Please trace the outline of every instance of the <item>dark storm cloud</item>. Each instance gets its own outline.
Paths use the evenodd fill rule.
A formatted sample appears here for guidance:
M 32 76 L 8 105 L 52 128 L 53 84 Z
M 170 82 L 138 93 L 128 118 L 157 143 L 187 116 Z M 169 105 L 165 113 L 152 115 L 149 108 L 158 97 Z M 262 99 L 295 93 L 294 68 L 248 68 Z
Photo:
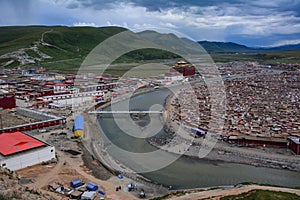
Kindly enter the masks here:
M 111 25 L 124 26 L 130 29 L 151 29 L 151 27 L 171 29 L 180 32 L 198 40 L 235 41 L 251 46 L 268 45 L 291 43 L 297 43 L 300 39 L 295 37 L 300 34 L 300 0 L 275 0 L 271 1 L 261 0 L 253 0 L 249 1 L 241 0 L 38 0 L 34 1 L 24 0 L 16 0 L 8 1 L 0 0 L 0 24 L 4 25 L 27 24 L 59 24 L 83 26 L 85 25 L 94 26 L 104 26 Z
M 249 1 L 241 0 L 117 0 L 74 0 L 72 1 L 68 1 L 71 8 L 77 8 L 78 6 L 94 8 L 100 10 L 104 9 L 111 8 L 116 4 L 123 3 L 132 4 L 136 6 L 141 6 L 146 8 L 150 11 L 159 11 L 165 9 L 177 7 L 180 8 L 191 7 L 191 6 L 195 7 L 218 6 L 228 6 L 228 5 L 240 7 L 249 7 L 248 12 L 255 12 L 256 10 L 250 8 L 255 8 L 275 10 L 282 11 L 292 11 L 299 15 L 300 13 L 300 0 L 272 0 L 274 1 L 256 0 Z
M 228 3 L 227 1 L 221 0 L 185 0 L 150 0 L 152 1 L 146 0 L 121 0 L 115 1 L 117 0 L 73 0 L 75 1 L 70 1 L 69 4 L 71 8 L 77 8 L 79 5 L 83 7 L 88 7 L 93 8 L 98 10 L 102 10 L 106 9 L 111 8 L 116 4 L 124 3 L 127 4 L 131 4 L 135 6 L 139 6 L 144 7 L 148 10 L 151 11 L 159 11 L 165 9 L 172 8 L 176 7 L 183 8 L 191 6 L 212 6 L 212 5 Z M 238 0 L 231 0 L 229 4 L 242 4 L 242 1 Z
M 1 15 L 1 21 L 12 23 L 16 22 L 20 24 L 27 23 L 31 23 L 32 21 L 32 9 L 31 11 L 32 1 L 30 0 L 14 0 L 10 1 L 4 0 L 0 0 Z

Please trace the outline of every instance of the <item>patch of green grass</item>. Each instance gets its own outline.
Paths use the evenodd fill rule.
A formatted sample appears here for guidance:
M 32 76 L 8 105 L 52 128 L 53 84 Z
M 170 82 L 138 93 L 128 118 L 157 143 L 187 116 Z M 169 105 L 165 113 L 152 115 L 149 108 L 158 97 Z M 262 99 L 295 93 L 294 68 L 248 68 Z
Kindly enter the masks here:
M 0 60 L 0 64 L 3 65 L 7 63 L 7 62 L 13 60 L 10 58 L 1 58 Z
M 76 73 L 81 64 L 83 60 L 82 58 L 74 58 L 72 59 L 60 60 L 56 61 L 52 61 L 40 63 L 40 66 L 50 71 L 56 71 L 56 72 L 60 71 L 72 73 Z
M 170 52 L 159 49 L 147 48 L 144 49 L 141 49 L 133 51 L 130 52 L 120 57 L 116 60 L 113 63 L 113 64 L 118 63 L 126 63 L 143 61 L 152 60 L 162 59 L 161 60 L 177 59 L 181 58 L 180 56 Z
M 44 41 L 63 50 L 61 50 L 54 48 L 47 49 L 50 56 L 53 51 L 58 51 L 61 56 L 66 53 L 66 56 L 70 58 L 70 56 L 74 58 L 83 57 L 87 55 L 91 50 L 107 38 L 112 36 L 127 29 L 122 28 L 118 27 L 104 27 L 100 28 L 88 27 L 58 27 L 44 34 Z M 56 56 L 52 56 L 56 59 L 60 59 L 57 54 Z
M 270 52 L 265 52 L 238 54 L 211 54 L 211 56 L 215 62 L 222 62 L 241 61 L 257 61 L 262 64 L 270 65 L 280 63 L 289 63 L 293 64 L 296 63 L 300 63 L 300 51 L 294 50 L 296 51 L 290 51 Z
M 13 61 L 13 62 L 6 66 L 6 68 L 12 68 L 16 67 L 20 65 L 20 62 L 16 60 Z
M 284 192 L 271 191 L 265 190 L 253 190 L 251 191 L 237 195 L 232 195 L 220 198 L 222 199 L 220 200 L 238 200 L 236 199 L 243 200 L 300 200 L 300 196 L 299 196 L 295 194 Z
M 40 58 L 40 55 L 38 54 L 34 51 L 30 49 L 29 49 L 25 51 L 29 56 L 36 58 Z
M 126 64 L 126 63 L 113 64 L 108 67 L 105 71 L 105 73 L 113 74 L 114 75 L 121 76 L 125 75 L 130 76 L 145 77 L 156 76 L 170 71 L 170 70 L 169 66 L 161 64 L 160 63 L 166 60 L 149 60 L 144 62 L 136 63 L 130 63 Z
M 50 27 L 42 26 L 7 26 L 5 27 L 0 27 L 0 55 L 14 51 L 15 51 L 21 48 L 29 47 L 35 42 L 39 41 L 43 32 L 50 30 Z
M 158 197 L 150 199 L 151 200 L 163 200 L 168 199 L 174 197 L 182 196 L 187 192 L 183 191 L 174 191 L 176 192 L 172 192 L 161 197 Z
M 160 197 L 156 197 L 149 200 L 162 200 L 171 199 L 173 197 L 179 197 L 184 195 L 188 193 L 190 194 L 193 193 L 205 191 L 210 190 L 218 189 L 218 187 L 213 187 L 215 188 L 210 188 L 206 190 L 200 189 L 190 190 L 186 191 L 184 190 L 180 191 L 176 191 L 172 192 Z

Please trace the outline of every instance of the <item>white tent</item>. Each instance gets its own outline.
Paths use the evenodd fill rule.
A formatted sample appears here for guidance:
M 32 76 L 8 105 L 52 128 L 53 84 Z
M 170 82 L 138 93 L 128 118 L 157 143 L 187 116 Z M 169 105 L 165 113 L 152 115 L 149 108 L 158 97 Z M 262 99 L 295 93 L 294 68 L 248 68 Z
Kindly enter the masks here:
M 81 195 L 81 199 L 84 200 L 93 200 L 95 198 L 96 194 L 96 192 L 85 192 Z

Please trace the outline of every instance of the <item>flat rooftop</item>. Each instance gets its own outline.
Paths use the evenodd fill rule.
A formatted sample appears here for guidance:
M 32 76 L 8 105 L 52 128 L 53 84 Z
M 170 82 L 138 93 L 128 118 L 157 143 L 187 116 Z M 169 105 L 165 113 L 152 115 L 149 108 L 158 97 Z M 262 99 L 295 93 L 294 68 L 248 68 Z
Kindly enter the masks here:
M 293 137 L 288 137 L 288 138 L 298 145 L 300 145 L 300 136 L 299 138 Z
M 4 133 L 0 134 L 0 154 L 2 154 L 4 156 L 12 155 L 13 154 L 24 151 L 43 146 L 46 146 L 46 144 L 24 133 L 20 132 L 15 132 L 11 133 Z

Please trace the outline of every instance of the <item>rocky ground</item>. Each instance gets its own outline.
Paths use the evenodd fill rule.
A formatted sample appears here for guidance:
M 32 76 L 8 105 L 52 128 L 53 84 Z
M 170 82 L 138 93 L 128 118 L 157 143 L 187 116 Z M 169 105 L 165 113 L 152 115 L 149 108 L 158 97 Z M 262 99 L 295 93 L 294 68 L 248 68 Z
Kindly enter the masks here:
M 55 199 L 49 196 L 42 194 L 37 190 L 31 189 L 20 184 L 20 177 L 14 172 L 10 171 L 6 169 L 0 168 L 0 177 L 1 175 L 0 182 L 0 199 L 11 200 L 15 199 L 22 200 L 55 200 Z
M 1 117 L 0 121 L 3 128 L 19 125 L 28 123 L 32 122 L 36 121 L 35 120 L 20 116 L 21 115 L 17 115 L 13 112 L 8 110 L 1 110 L 0 113 Z

